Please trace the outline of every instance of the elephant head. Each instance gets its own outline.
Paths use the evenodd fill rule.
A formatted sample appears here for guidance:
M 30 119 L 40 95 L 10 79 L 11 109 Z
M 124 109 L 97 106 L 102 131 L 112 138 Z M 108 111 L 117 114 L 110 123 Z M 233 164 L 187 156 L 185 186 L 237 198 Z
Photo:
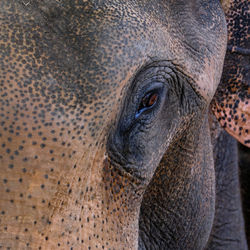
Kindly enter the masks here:
M 176 249 L 204 249 L 208 241 L 213 223 L 215 208 L 215 173 L 208 118 L 209 106 L 220 81 L 227 42 L 227 31 L 224 13 L 219 0 L 205 1 L 201 0 L 99 1 L 69 1 L 63 0 L 21 1 L 0 1 L 1 23 L 1 67 L 0 174 L 1 178 L 0 193 L 0 246 L 15 249 L 131 249 L 152 247 Z

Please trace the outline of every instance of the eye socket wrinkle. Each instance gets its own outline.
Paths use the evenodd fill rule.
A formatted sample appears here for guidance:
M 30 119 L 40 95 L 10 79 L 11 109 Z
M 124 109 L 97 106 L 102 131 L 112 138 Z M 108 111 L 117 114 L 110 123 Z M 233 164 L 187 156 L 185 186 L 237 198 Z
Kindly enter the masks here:
M 138 124 L 136 123 L 141 123 L 145 125 L 153 122 L 157 116 L 163 105 L 167 105 L 167 107 L 175 107 L 175 113 L 179 109 L 180 114 L 187 114 L 195 112 L 197 111 L 197 104 L 200 109 L 202 105 L 202 99 L 193 88 L 191 83 L 192 79 L 185 75 L 181 69 L 177 66 L 168 61 L 157 61 L 159 62 L 154 62 L 146 66 L 137 73 L 129 89 L 128 94 L 125 98 L 123 108 L 120 114 L 119 123 L 120 133 L 125 134 Z M 157 97 L 152 97 L 153 93 L 157 94 Z

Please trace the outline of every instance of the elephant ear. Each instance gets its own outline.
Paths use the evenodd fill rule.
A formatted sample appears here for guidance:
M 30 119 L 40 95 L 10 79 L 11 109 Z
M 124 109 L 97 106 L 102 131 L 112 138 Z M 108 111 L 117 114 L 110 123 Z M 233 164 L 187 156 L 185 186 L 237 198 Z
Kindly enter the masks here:
M 225 12 L 228 29 L 228 43 L 222 77 L 216 93 L 211 104 L 212 110 L 222 126 L 225 130 L 243 144 L 250 147 L 250 71 L 249 73 L 250 65 L 250 54 L 249 11 L 249 1 L 243 0 L 225 0 L 221 2 Z

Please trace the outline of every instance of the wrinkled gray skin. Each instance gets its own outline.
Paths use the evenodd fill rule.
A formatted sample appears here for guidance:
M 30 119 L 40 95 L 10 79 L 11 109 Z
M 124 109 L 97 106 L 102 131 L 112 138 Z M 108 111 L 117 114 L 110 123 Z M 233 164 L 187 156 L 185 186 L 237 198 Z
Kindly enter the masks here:
M 216 181 L 216 206 L 214 223 L 207 249 L 247 249 L 246 237 L 244 227 L 241 202 L 239 177 L 238 160 L 238 154 L 237 141 L 220 128 L 217 131 L 217 135 L 212 133 L 213 143 L 213 149 L 215 165 Z
M 239 192 L 236 147 L 235 142 L 221 131 L 218 124 L 209 112 L 209 106 L 220 80 L 227 43 L 227 30 L 223 11 L 218 0 L 187 0 L 70 1 L 24 1 L 2 0 L 0 4 L 1 24 L 1 62 L 0 171 L 1 180 L 0 191 L 0 246 L 5 249 L 137 249 L 247 249 L 244 234 Z

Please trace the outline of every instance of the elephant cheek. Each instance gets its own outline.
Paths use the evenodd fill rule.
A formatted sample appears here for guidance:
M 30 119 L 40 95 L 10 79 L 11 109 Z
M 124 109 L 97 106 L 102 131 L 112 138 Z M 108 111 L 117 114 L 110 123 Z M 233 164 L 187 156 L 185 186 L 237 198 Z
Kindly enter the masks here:
M 1 193 L 5 196 L 0 198 L 0 203 L 1 207 L 0 214 L 1 225 L 0 232 L 0 246 L 16 249 L 24 249 L 29 247 L 33 249 L 56 249 L 58 246 L 64 249 L 69 248 L 94 248 L 98 247 L 99 249 L 113 247 L 117 249 L 125 248 L 130 249 L 136 249 L 138 242 L 138 227 L 139 207 L 141 194 L 139 186 L 131 179 L 120 172 L 116 167 L 111 165 L 108 159 L 105 155 L 105 150 L 100 146 L 87 151 L 82 157 L 78 156 L 77 164 L 71 164 L 67 161 L 61 162 L 55 168 L 51 168 L 45 176 L 43 170 L 49 164 L 40 164 L 40 170 L 36 167 L 37 162 L 28 162 L 29 168 L 20 167 L 22 172 L 18 172 L 18 167 L 11 170 L 12 178 L 4 179 L 5 184 L 0 187 L 6 189 Z M 37 170 L 32 172 L 28 171 L 32 168 Z M 22 179 L 15 176 L 25 176 Z M 7 197 L 12 197 L 7 202 Z M 12 175 L 15 170 L 16 175 Z M 43 184 L 40 184 L 42 179 Z
M 90 174 L 87 181 L 81 213 L 82 223 L 81 238 L 85 243 L 89 247 L 107 248 L 111 247 L 117 249 L 136 249 L 138 244 L 138 224 L 140 204 L 142 199 L 142 195 L 144 190 L 138 182 L 131 176 L 123 172 L 118 166 L 114 166 L 106 155 L 102 153 L 98 153 L 95 158 Z

